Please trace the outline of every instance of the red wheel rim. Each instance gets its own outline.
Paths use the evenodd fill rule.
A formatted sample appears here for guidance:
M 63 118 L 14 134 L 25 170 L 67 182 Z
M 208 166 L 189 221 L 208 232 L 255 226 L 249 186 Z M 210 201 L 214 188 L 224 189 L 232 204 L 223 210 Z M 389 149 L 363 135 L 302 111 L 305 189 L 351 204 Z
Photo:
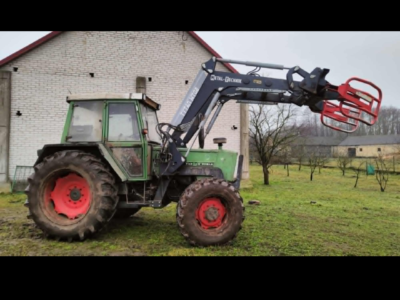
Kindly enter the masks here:
M 50 204 L 52 202 L 54 206 L 54 210 L 57 214 L 66 216 L 68 219 L 73 220 L 87 213 L 89 209 L 91 196 L 90 189 L 88 182 L 83 178 L 71 172 L 69 175 L 56 179 L 53 190 L 48 189 L 45 195 L 45 200 L 46 204 Z
M 196 218 L 200 223 L 201 227 L 205 229 L 216 228 L 220 227 L 226 214 L 226 210 L 220 199 L 214 197 L 212 198 L 207 198 L 202 201 L 199 205 L 196 212 Z

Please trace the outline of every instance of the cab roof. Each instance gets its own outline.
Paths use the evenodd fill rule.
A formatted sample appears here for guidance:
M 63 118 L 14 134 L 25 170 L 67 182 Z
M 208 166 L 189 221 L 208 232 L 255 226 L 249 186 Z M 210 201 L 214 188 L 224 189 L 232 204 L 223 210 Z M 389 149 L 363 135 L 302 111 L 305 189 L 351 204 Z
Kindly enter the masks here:
M 80 94 L 72 94 L 67 96 L 66 100 L 69 104 L 72 101 L 79 101 L 102 100 L 124 100 L 129 99 L 142 101 L 149 106 L 156 110 L 160 110 L 161 105 L 149 98 L 146 94 L 142 93 L 84 93 Z

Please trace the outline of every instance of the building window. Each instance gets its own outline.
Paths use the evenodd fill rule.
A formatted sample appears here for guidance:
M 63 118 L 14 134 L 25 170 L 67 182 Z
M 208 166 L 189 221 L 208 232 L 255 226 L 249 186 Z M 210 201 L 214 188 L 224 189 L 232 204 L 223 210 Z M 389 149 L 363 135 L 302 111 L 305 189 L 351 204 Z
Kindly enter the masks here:
M 360 148 L 359 151 L 362 152 L 362 148 Z
M 380 152 L 381 152 L 381 148 L 378 148 L 377 151 Z

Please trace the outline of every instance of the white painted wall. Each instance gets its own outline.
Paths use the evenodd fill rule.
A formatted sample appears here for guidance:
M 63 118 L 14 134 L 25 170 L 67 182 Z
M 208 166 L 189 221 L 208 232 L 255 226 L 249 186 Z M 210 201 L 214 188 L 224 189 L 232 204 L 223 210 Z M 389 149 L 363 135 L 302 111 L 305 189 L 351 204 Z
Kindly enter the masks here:
M 170 122 L 180 103 L 201 67 L 202 63 L 210 59 L 212 54 L 185 32 L 185 41 L 182 40 L 182 32 L 101 32 L 95 31 L 83 32 L 67 31 L 1 68 L 1 70 L 13 70 L 13 67 L 18 67 L 18 71 L 12 73 L 10 158 L 9 172 L 12 178 L 16 165 L 33 165 L 36 159 L 36 151 L 45 144 L 59 143 L 68 107 L 65 98 L 70 93 L 113 92 L 136 92 L 136 76 L 152 77 L 152 81 L 146 83 L 148 96 L 163 106 L 159 114 L 160 122 Z M 240 130 L 231 130 L 232 125 L 240 126 L 240 106 L 233 101 L 226 103 L 206 142 L 205 148 L 217 148 L 212 142 L 213 137 L 226 137 L 228 141 L 224 148 L 240 152 Z M 217 70 L 228 71 L 222 64 Z M 17 111 L 21 112 L 23 116 L 16 116 Z M 94 73 L 94 78 L 90 77 L 89 73 Z M 194 147 L 199 147 L 197 141 Z M 186 86 L 185 80 L 190 81 Z

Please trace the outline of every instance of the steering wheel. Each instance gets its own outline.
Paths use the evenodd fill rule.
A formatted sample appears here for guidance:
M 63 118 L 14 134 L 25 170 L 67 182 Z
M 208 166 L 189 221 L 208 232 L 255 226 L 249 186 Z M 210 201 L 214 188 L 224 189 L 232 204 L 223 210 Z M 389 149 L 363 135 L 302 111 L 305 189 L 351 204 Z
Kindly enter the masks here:
M 199 146 L 202 150 L 204 147 L 205 135 L 204 131 L 204 127 L 200 130 L 199 135 Z

